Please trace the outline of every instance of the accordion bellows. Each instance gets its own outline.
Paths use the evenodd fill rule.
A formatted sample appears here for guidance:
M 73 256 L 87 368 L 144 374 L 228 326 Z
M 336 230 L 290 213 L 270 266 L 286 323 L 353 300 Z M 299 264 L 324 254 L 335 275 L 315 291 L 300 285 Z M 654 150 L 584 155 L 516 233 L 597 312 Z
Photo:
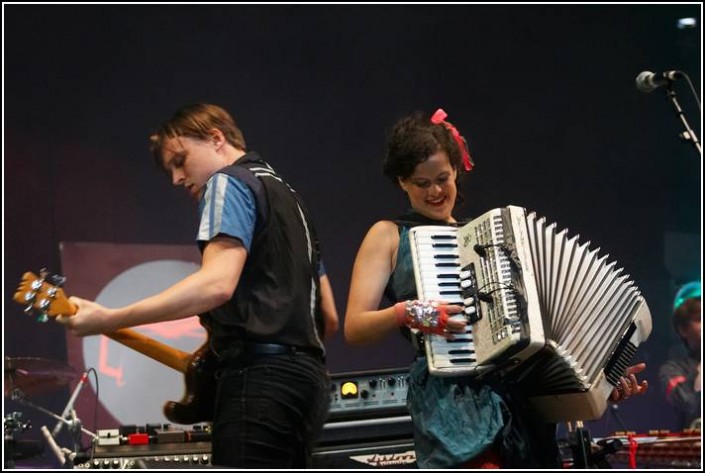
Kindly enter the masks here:
M 592 420 L 601 417 L 607 406 L 607 399 L 630 363 L 640 343 L 646 340 L 651 331 L 651 316 L 647 305 L 636 286 L 616 263 L 573 236 L 520 207 L 508 206 L 491 210 L 461 227 L 423 226 L 412 228 L 409 234 L 419 299 L 446 301 L 464 306 L 463 316 L 470 322 L 465 334 L 457 334 L 452 341 L 437 335 L 427 336 L 425 345 L 430 374 L 442 376 L 464 376 L 511 375 L 512 382 L 517 382 L 546 421 Z

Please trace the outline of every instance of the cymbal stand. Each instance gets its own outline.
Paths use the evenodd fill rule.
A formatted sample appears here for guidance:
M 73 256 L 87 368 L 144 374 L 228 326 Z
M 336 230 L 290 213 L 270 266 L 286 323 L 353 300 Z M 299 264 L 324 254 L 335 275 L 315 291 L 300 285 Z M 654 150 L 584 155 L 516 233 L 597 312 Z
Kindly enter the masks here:
M 71 420 L 62 417 L 47 409 L 37 405 L 30 401 L 28 397 L 18 388 L 12 389 L 11 399 L 40 411 L 61 422 L 67 425 L 70 430 L 71 431 L 76 433 L 76 438 L 80 432 L 88 435 L 93 441 L 99 437 L 96 434 L 82 427 L 81 421 L 76 415 L 75 410 L 71 409 Z
M 616 452 L 621 446 L 620 442 L 597 443 L 602 447 L 593 453 L 592 446 L 592 439 L 589 430 L 584 425 L 582 421 L 576 421 L 574 431 L 572 424 L 568 423 L 569 431 L 571 435 L 571 447 L 573 454 L 573 468 L 578 469 L 588 469 L 592 468 L 607 469 L 612 468 L 605 456 Z
M 22 412 L 13 412 L 4 416 L 4 440 L 5 444 L 4 455 L 4 469 L 13 469 L 15 466 L 14 456 L 15 444 L 15 436 L 17 432 L 22 432 L 31 427 L 29 422 L 23 422 L 20 420 L 22 416 Z

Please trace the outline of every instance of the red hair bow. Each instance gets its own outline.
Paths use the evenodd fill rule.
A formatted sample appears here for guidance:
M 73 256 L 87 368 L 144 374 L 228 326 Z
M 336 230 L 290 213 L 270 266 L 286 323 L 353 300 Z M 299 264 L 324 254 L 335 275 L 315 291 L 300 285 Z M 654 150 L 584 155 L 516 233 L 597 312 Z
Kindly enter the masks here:
M 464 138 L 453 125 L 445 120 L 448 115 L 444 110 L 439 108 L 430 119 L 433 124 L 443 124 L 451 133 L 457 144 L 461 154 L 465 171 L 469 172 L 473 169 L 474 163 L 470 155 L 466 140 Z

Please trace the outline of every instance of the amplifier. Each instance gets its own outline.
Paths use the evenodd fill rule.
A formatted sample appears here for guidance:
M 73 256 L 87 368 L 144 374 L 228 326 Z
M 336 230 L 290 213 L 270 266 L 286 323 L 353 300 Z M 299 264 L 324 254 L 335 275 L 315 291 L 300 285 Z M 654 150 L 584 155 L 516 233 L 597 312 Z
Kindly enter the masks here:
M 210 425 L 193 425 L 188 431 L 166 424 L 149 424 L 145 426 L 125 425 L 117 429 L 98 430 L 96 442 L 90 456 L 74 458 L 74 464 L 76 469 L 141 469 L 145 468 L 156 469 L 199 469 L 212 467 L 211 460 Z
M 329 422 L 344 420 L 388 416 L 407 415 L 406 401 L 409 377 L 408 369 L 387 369 L 383 370 L 352 372 L 331 375 L 331 402 L 329 418 Z
M 76 458 L 74 462 L 77 469 L 141 469 L 145 468 L 160 469 L 194 469 L 211 468 L 211 442 L 190 442 L 188 443 L 177 443 L 134 445 L 96 446 L 93 451 L 91 457 L 82 459 Z
M 388 369 L 363 372 L 352 372 L 331 375 L 331 406 L 329 416 L 310 460 L 312 468 L 416 468 L 412 424 L 406 406 L 408 383 L 408 369 Z M 165 469 L 189 469 L 212 468 L 211 459 L 210 427 L 197 425 L 186 431 L 167 425 L 149 424 L 145 427 L 129 426 L 98 431 L 98 439 L 90 458 L 75 458 L 75 467 L 81 469 L 125 469 L 142 468 Z
M 331 404 L 329 416 L 318 443 L 319 446 L 342 445 L 358 442 L 372 442 L 390 440 L 407 439 L 412 437 L 412 424 L 406 405 L 408 386 L 408 370 L 393 369 L 343 373 L 331 375 Z
M 413 426 L 406 405 L 409 378 L 407 369 L 390 369 L 362 372 L 352 372 L 331 375 L 331 405 L 329 417 L 318 443 L 312 453 L 309 467 L 319 469 L 394 469 L 417 468 L 413 440 Z
M 310 459 L 309 468 L 320 469 L 413 469 L 417 468 L 413 439 L 409 438 L 390 441 L 352 443 L 347 445 L 321 446 L 315 448 Z

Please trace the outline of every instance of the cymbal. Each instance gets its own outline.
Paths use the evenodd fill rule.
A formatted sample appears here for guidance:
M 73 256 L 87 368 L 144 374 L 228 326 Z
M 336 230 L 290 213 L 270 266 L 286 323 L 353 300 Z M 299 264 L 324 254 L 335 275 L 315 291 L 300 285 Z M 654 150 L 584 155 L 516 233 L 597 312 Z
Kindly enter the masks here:
M 4 393 L 6 397 L 11 395 L 13 389 L 18 388 L 26 395 L 41 395 L 49 393 L 68 384 L 78 376 L 75 369 L 60 361 L 42 358 L 30 357 L 5 357 L 4 380 Z

